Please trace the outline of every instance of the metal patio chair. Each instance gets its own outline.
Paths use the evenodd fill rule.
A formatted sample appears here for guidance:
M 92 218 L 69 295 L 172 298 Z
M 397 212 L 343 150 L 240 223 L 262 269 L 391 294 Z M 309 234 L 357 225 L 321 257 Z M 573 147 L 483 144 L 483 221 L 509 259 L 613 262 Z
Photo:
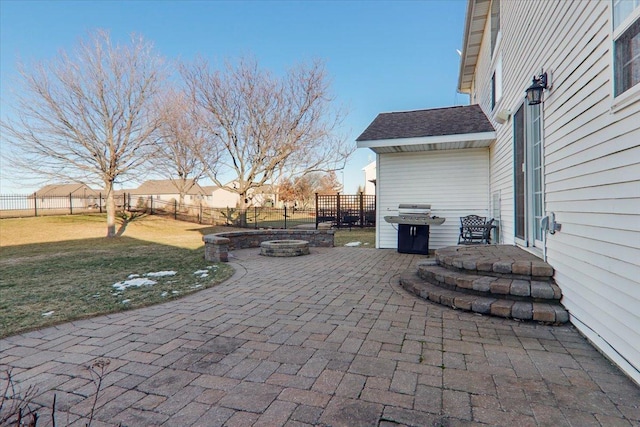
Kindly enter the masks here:
M 460 217 L 460 232 L 458 242 L 458 244 L 490 244 L 490 235 L 491 231 L 494 227 L 493 223 L 495 219 L 491 218 L 488 222 L 485 217 L 474 215 L 469 215 L 464 217 Z

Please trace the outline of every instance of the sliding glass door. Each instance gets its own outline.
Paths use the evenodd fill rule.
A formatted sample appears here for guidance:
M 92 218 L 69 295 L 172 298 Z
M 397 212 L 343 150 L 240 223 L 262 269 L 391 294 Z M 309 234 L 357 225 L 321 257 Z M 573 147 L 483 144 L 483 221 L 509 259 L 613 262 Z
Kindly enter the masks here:
M 516 243 L 525 246 L 542 248 L 543 232 L 541 228 L 541 219 L 544 214 L 543 160 L 542 122 L 540 105 L 530 106 L 523 103 L 514 115 L 514 209 L 514 229 Z

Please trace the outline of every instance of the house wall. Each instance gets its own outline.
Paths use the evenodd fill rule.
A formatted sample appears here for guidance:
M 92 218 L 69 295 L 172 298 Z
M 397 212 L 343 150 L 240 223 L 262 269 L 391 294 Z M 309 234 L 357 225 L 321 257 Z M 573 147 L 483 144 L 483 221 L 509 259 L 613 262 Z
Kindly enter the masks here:
M 364 174 L 364 195 L 376 195 L 375 188 L 375 184 L 371 180 L 376 180 L 376 162 L 372 162 L 363 168 Z
M 612 80 L 613 70 L 611 2 L 546 2 L 543 8 L 538 1 L 520 2 L 501 1 L 501 37 L 497 52 L 502 55 L 503 77 L 503 97 L 491 111 L 491 75 L 497 58 L 491 58 L 489 50 L 490 24 L 488 20 L 476 74 L 477 97 L 471 100 L 480 104 L 491 119 L 501 109 L 518 110 L 533 75 L 544 69 L 552 72 L 552 88 L 544 94 L 543 115 L 545 211 L 555 213 L 562 230 L 546 239 L 546 259 L 556 270 L 556 281 L 563 291 L 563 303 L 571 314 L 571 321 L 597 346 L 636 381 L 640 383 L 640 105 L 638 98 L 622 107 L 615 105 Z M 496 123 L 497 141 L 490 147 L 491 191 L 501 190 L 502 227 L 504 243 L 513 243 L 513 125 L 510 119 L 504 126 Z M 532 17 L 545 25 L 532 25 Z
M 431 203 L 432 215 L 447 218 L 443 225 L 431 227 L 429 247 L 433 249 L 457 244 L 459 229 L 459 217 L 471 214 L 489 216 L 489 195 L 487 191 L 489 180 L 488 169 L 489 153 L 487 148 L 479 149 L 449 150 L 422 152 L 378 154 L 377 204 L 377 247 L 382 248 L 397 248 L 397 229 L 391 224 L 384 221 L 384 216 L 397 214 L 398 205 L 402 203 Z
M 235 208 L 239 201 L 239 195 L 236 193 L 227 190 L 223 188 L 218 188 L 212 192 L 212 200 L 210 204 L 212 208 L 213 207 L 225 208 L 228 207 Z

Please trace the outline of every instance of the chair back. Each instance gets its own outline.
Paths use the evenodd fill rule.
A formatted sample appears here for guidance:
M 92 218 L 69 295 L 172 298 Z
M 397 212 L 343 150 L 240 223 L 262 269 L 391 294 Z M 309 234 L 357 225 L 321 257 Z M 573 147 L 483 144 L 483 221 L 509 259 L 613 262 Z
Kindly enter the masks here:
M 461 227 L 468 229 L 472 229 L 485 226 L 486 221 L 486 217 L 483 217 L 475 215 L 469 215 L 464 217 L 460 217 Z

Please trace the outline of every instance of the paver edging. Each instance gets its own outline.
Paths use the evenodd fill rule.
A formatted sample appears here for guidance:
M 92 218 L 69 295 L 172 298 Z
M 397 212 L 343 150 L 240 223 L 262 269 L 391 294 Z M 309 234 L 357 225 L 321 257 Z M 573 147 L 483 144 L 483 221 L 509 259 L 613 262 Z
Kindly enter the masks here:
M 205 244 L 205 260 L 212 262 L 228 262 L 228 253 L 230 250 L 251 248 L 259 248 L 261 243 L 265 241 L 276 240 L 304 240 L 309 242 L 309 246 L 314 247 L 334 247 L 334 230 L 329 229 L 315 230 L 293 229 L 260 229 L 258 230 L 245 230 L 216 233 L 203 236 L 203 240 Z

